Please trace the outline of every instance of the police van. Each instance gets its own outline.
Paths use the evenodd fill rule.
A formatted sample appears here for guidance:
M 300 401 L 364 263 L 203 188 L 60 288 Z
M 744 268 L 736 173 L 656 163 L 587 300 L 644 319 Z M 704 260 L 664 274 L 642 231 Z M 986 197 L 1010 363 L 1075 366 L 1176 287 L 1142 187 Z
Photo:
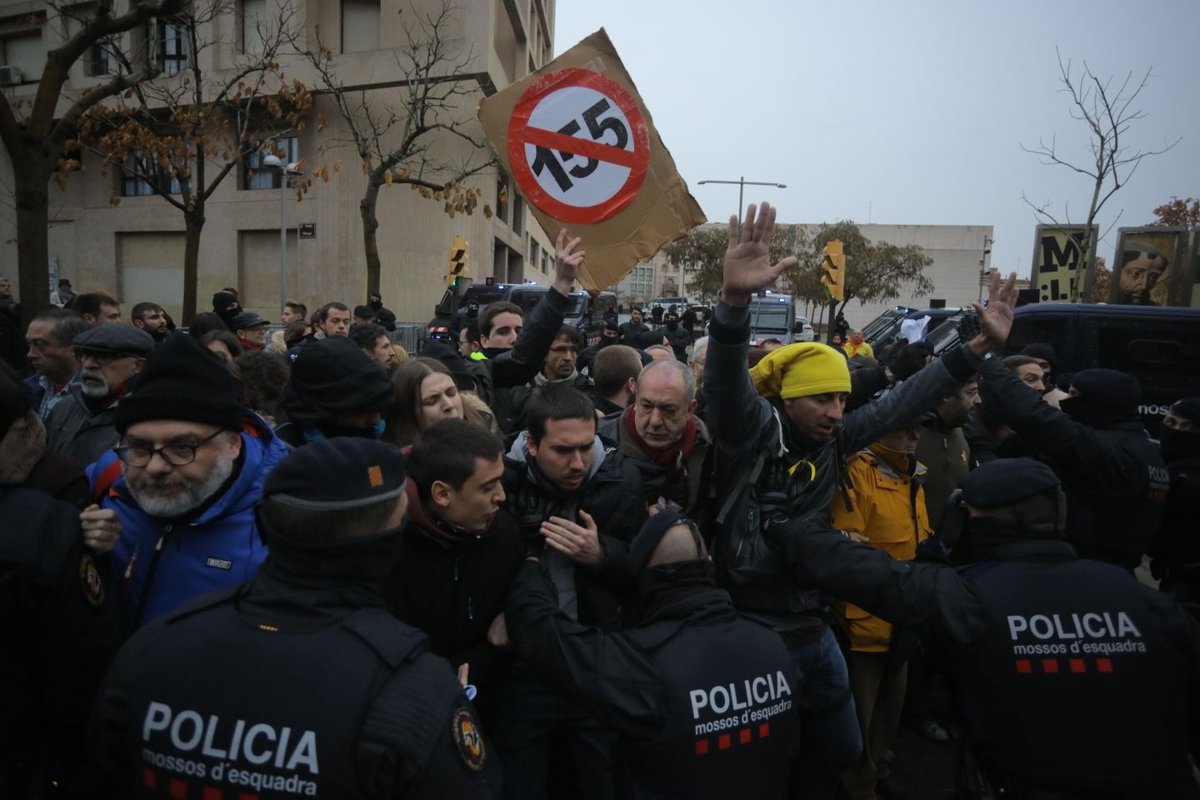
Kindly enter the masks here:
M 1171 404 L 1182 397 L 1200 395 L 1200 308 L 1092 304 L 1036 303 L 1015 309 L 1013 326 L 1005 348 L 1005 355 L 1018 353 L 1028 344 L 1041 342 L 1053 345 L 1057 358 L 1056 379 L 1093 367 L 1114 369 L 1136 376 L 1143 390 L 1142 417 L 1152 435 L 1156 435 L 1161 421 Z M 950 325 L 940 329 L 926 340 L 940 352 L 958 343 L 969 331 Z

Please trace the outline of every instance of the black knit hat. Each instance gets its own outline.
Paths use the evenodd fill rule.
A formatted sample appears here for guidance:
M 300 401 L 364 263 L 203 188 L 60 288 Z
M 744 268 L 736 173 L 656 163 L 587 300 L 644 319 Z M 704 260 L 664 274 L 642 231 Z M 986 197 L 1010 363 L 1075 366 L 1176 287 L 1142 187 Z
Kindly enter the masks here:
M 212 297 L 212 306 L 214 311 L 220 315 L 224 316 L 226 311 L 235 305 L 239 305 L 237 298 L 231 293 L 223 291 L 217 291 Z
M 406 460 L 400 449 L 392 445 L 369 439 L 350 437 L 337 437 L 317 441 L 292 451 L 268 474 L 263 486 L 263 497 L 275 503 L 307 511 L 343 511 L 365 507 L 398 496 L 404 491 L 406 476 Z
M 1170 410 L 1177 415 L 1185 418 L 1195 424 L 1200 424 L 1200 396 L 1193 396 L 1181 399 L 1177 401 L 1172 405 Z
M 345 413 L 383 411 L 392 403 L 394 395 L 393 386 L 374 359 L 346 337 L 336 336 L 306 344 L 293 363 L 290 376 L 283 393 L 283 406 L 289 420 L 294 423 L 301 424 L 327 419 Z
M 996 508 L 1006 506 L 1031 496 L 1060 487 L 1060 479 L 1046 464 L 1031 458 L 998 458 L 981 465 L 971 472 L 962 484 L 961 498 L 964 503 L 982 509 Z
M 229 430 L 242 430 L 243 414 L 234 378 L 222 360 L 192 337 L 183 333 L 176 333 L 168 336 L 147 360 L 133 393 L 121 400 L 117 407 L 114 426 L 122 436 L 131 425 L 145 420 L 175 420 L 205 423 Z

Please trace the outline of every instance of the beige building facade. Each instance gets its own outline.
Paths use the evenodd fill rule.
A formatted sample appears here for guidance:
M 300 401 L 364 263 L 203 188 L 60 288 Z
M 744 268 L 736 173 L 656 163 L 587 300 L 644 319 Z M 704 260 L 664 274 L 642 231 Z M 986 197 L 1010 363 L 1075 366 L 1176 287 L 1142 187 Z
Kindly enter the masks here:
M 266 169 L 257 158 L 235 167 L 208 201 L 200 249 L 197 310 L 207 310 L 212 293 L 228 286 L 239 289 L 244 307 L 277 321 L 280 293 L 314 308 L 333 299 L 353 306 L 367 301 L 366 268 L 359 203 L 368 185 L 345 124 L 328 94 L 315 95 L 313 119 L 301 130 L 277 140 L 277 146 L 309 176 L 326 167 L 328 181 L 316 177 L 301 200 L 293 189 L 281 190 L 279 171 Z M 553 246 L 514 187 L 493 167 L 468 179 L 467 185 L 480 190 L 479 206 L 472 215 L 447 216 L 440 201 L 425 199 L 405 185 L 383 187 L 377 209 L 382 292 L 385 304 L 404 321 L 427 322 L 444 289 L 449 249 L 456 235 L 468 240 L 468 272 L 477 280 L 548 282 L 553 268 Z M 181 212 L 118 168 L 104 168 L 98 156 L 84 155 L 84 172 L 70 174 L 62 190 L 51 185 L 49 245 L 52 276 L 70 278 L 77 292 L 105 290 L 117 295 L 127 309 L 138 301 L 158 302 L 179 319 L 183 290 L 184 218 Z M 317 34 L 336 47 L 334 65 L 340 82 L 370 100 L 399 103 L 405 76 L 396 54 L 406 41 L 405 22 L 443 7 L 432 0 L 296 0 L 289 7 L 278 0 L 237 0 L 198 33 L 214 44 L 197 55 L 214 77 L 226 74 L 253 54 L 259 35 L 287 14 L 310 46 Z M 553 57 L 554 0 L 468 0 L 454 5 L 441 31 L 461 69 L 455 72 L 470 90 L 457 110 L 482 139 L 473 111 L 479 100 L 542 66 Z M 32 98 L 46 51 L 61 41 L 71 26 L 43 2 L 0 2 L 0 63 L 0 83 L 15 103 Z M 12 210 L 12 169 L 7 158 L 0 162 L 0 269 L 15 279 L 17 231 Z M 139 35 L 171 71 L 192 56 L 179 32 L 158 20 Z M 103 54 L 92 54 L 76 64 L 66 95 L 74 96 L 103 79 Z M 463 142 L 437 135 L 429 140 L 436 159 L 456 164 L 473 156 Z M 317 89 L 312 67 L 295 55 L 280 60 L 283 73 Z M 281 281 L 281 226 L 287 232 Z M 208 166 L 210 174 L 223 163 L 215 158 Z

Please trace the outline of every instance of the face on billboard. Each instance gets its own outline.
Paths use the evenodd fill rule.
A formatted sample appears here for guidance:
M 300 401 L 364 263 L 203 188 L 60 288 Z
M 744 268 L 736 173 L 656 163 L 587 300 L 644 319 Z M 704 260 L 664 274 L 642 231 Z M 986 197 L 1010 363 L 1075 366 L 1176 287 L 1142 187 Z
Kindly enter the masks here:
M 1167 259 L 1155 250 L 1149 249 L 1123 251 L 1121 271 L 1118 278 L 1119 302 L 1124 304 L 1145 305 L 1160 305 L 1152 297 L 1152 292 L 1165 276 L 1168 265 Z M 1153 293 L 1155 297 L 1159 294 Z

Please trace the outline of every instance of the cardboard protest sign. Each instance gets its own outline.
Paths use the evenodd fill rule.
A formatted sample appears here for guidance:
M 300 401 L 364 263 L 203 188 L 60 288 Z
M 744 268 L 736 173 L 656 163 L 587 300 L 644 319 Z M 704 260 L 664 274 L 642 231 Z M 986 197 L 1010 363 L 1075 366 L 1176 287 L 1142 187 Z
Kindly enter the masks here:
M 562 226 L 581 238 L 587 255 L 578 280 L 590 291 L 598 291 L 619 281 L 637 264 L 706 220 L 653 126 L 651 117 L 603 28 L 540 69 L 481 103 L 478 114 L 481 124 L 502 165 L 527 198 L 540 224 L 552 240 Z

